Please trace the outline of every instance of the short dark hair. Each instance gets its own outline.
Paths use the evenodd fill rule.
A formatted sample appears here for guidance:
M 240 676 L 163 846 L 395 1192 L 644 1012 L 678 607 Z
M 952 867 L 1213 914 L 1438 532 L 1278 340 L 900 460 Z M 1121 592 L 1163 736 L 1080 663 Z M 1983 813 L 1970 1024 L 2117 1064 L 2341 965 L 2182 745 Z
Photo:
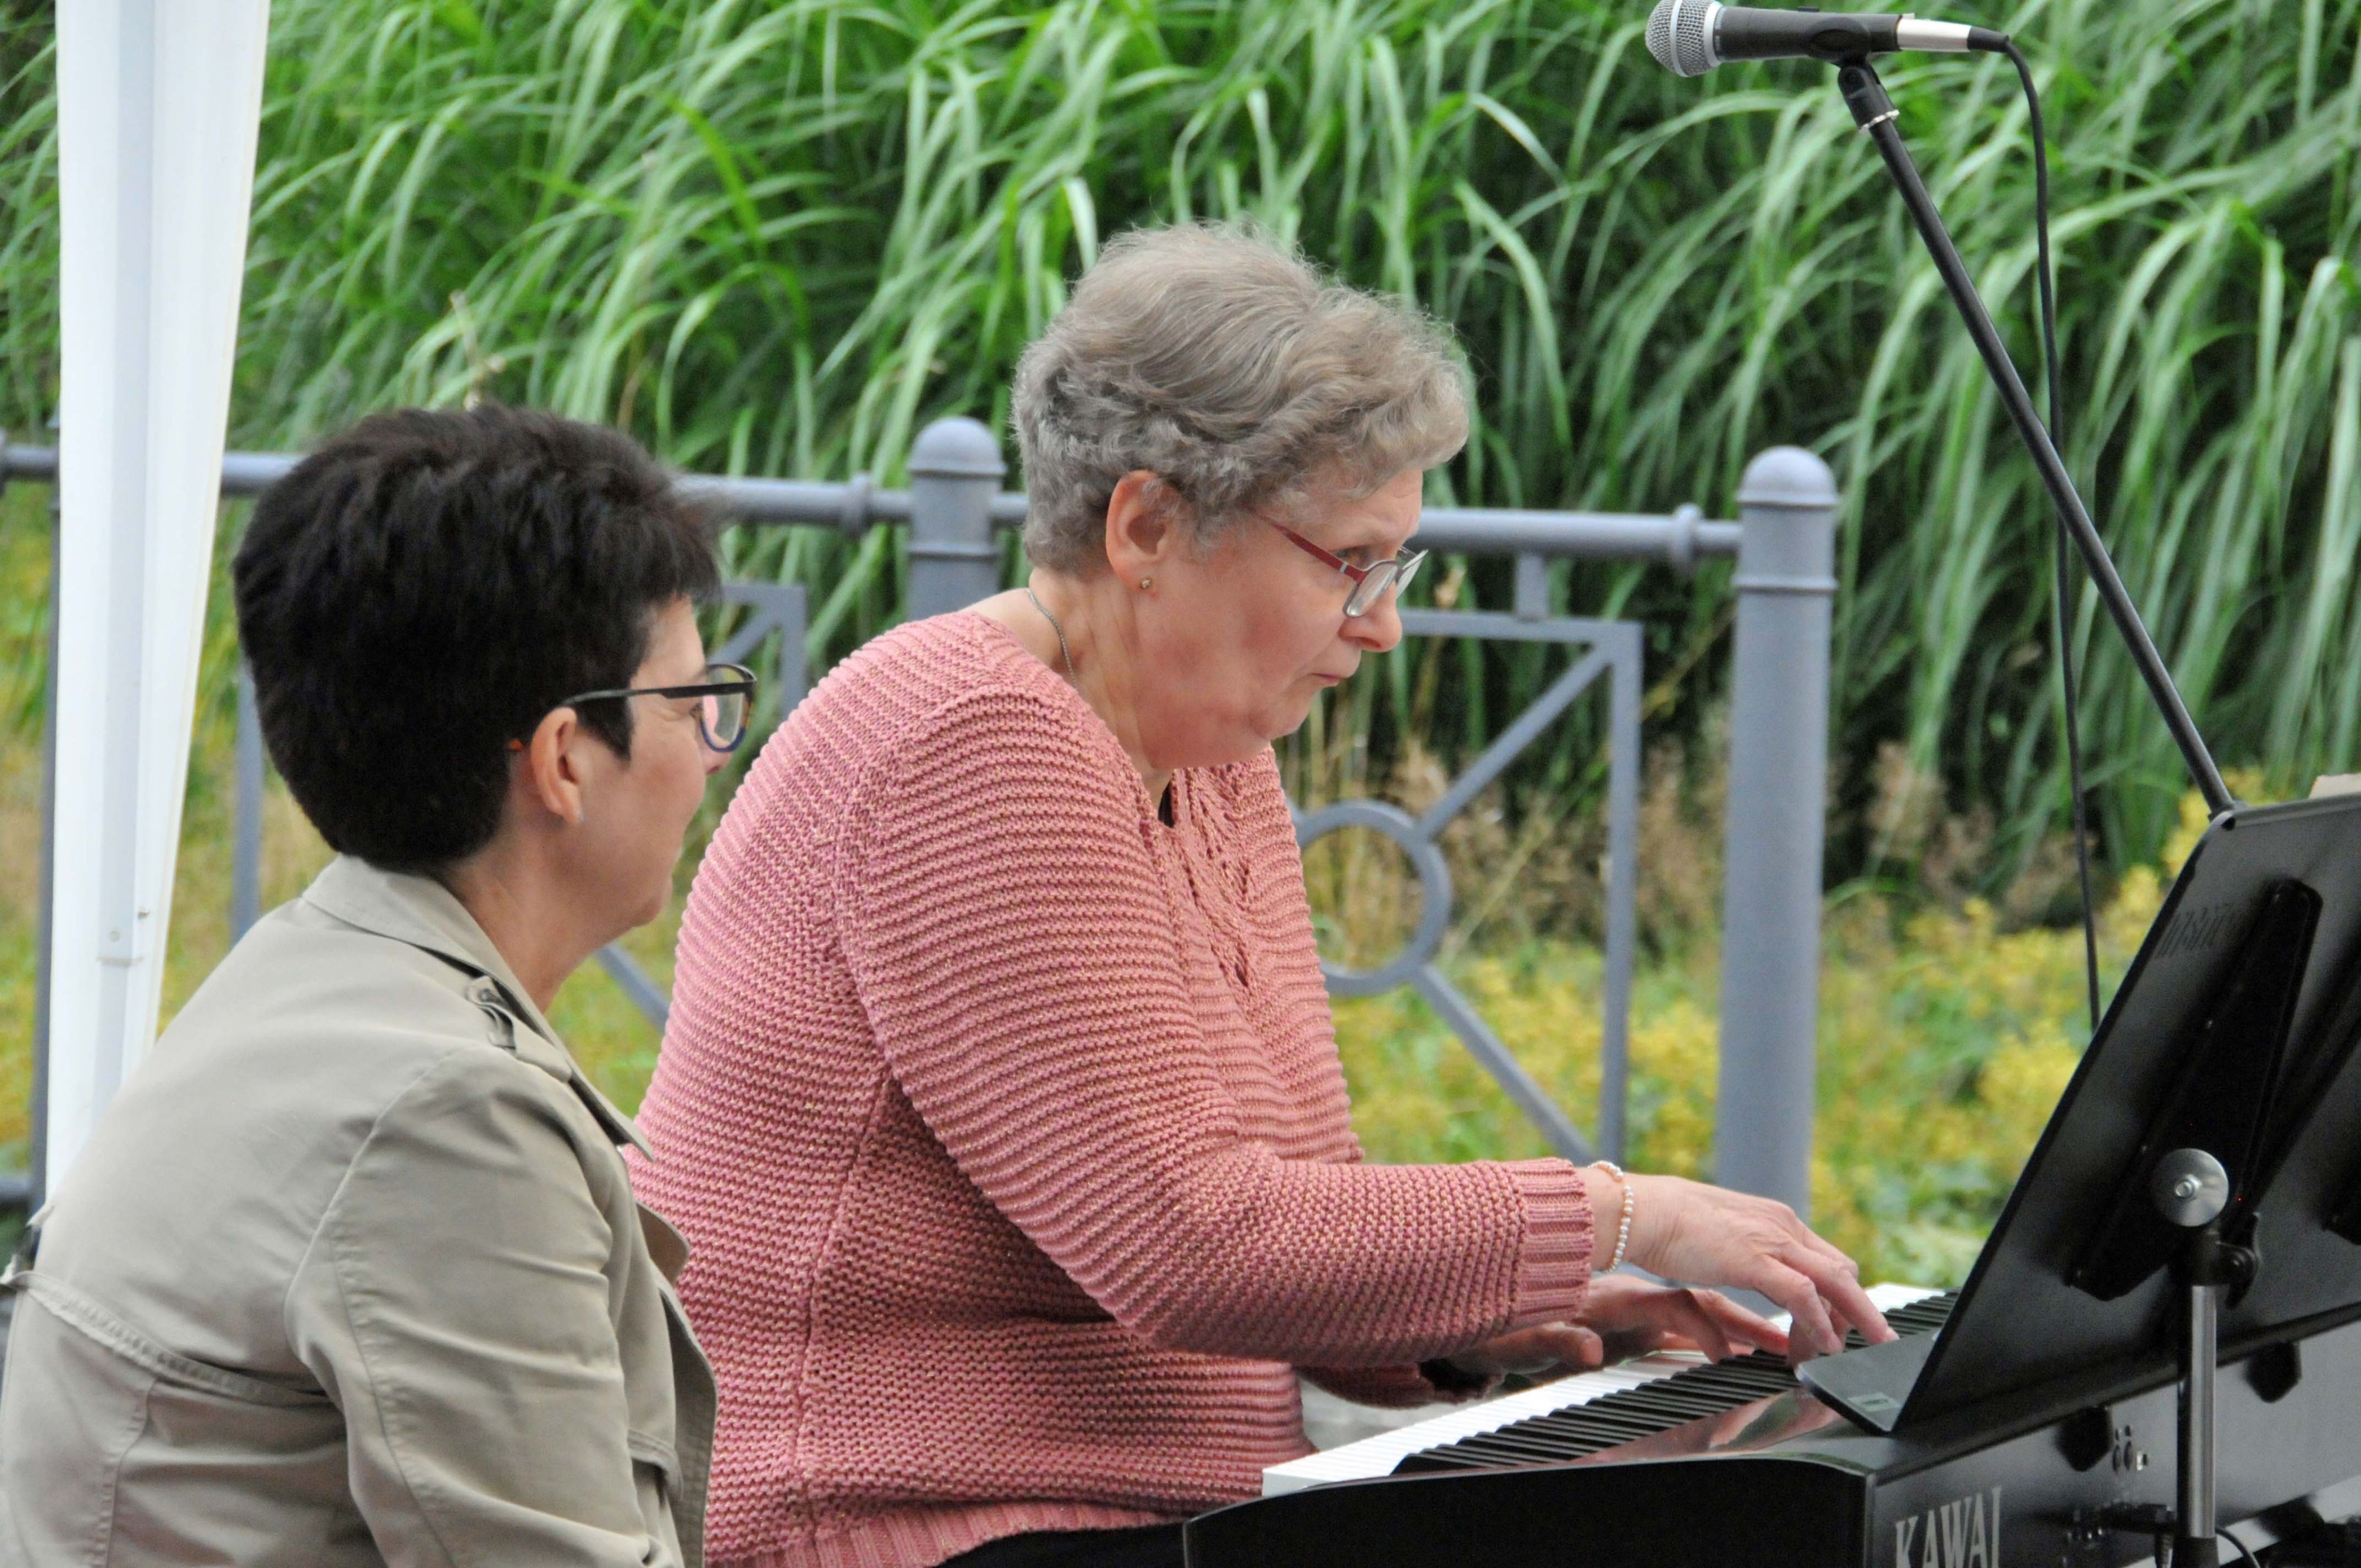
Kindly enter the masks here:
M 509 740 L 529 735 L 549 710 L 577 692 L 626 685 L 646 657 L 654 613 L 675 598 L 709 599 L 719 585 L 709 524 L 638 444 L 620 433 L 551 415 L 488 405 L 464 411 L 398 411 L 371 416 L 322 445 L 258 499 L 234 560 L 237 622 L 269 753 L 296 800 L 332 848 L 391 871 L 429 871 L 471 855 L 497 832 L 509 780 Z M 628 760 L 631 705 L 607 702 L 581 709 L 582 723 Z

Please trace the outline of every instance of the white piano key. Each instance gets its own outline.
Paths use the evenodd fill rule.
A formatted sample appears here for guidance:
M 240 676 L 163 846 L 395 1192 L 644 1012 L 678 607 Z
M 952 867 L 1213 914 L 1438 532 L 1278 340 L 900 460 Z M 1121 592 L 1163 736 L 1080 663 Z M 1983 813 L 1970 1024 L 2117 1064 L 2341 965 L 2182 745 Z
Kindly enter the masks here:
M 1264 1469 L 1263 1496 L 1277 1496 L 1318 1485 L 1385 1476 L 1408 1454 L 1494 1431 L 1516 1421 L 1591 1402 L 1610 1393 L 1656 1381 L 1705 1363 L 1699 1353 L 1683 1351 L 1655 1354 L 1592 1373 L 1581 1374 L 1459 1408 L 1434 1418 Z M 1867 1292 L 1881 1311 L 1890 1311 L 1940 1292 L 1922 1288 L 1881 1283 Z

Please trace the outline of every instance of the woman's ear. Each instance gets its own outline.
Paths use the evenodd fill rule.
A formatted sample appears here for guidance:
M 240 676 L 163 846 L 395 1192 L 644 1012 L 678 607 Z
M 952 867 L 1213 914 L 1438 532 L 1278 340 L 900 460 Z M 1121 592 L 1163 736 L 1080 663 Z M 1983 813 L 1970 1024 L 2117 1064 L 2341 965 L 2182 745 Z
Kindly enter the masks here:
M 1178 547 L 1182 532 L 1172 514 L 1177 499 L 1169 488 L 1149 471 L 1135 470 L 1119 480 L 1108 502 L 1104 549 L 1116 579 L 1126 581 L 1152 576 Z
M 584 816 L 583 778 L 575 752 L 581 742 L 591 738 L 580 724 L 578 714 L 571 707 L 560 707 L 545 714 L 529 739 L 523 742 L 519 778 L 526 800 L 565 822 L 580 823 Z

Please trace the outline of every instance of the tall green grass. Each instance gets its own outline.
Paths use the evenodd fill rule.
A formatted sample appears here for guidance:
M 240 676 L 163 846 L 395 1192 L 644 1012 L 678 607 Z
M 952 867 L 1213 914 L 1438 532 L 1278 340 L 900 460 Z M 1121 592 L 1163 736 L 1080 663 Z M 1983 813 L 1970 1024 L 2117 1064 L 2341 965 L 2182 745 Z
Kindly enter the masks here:
M 1838 626 L 1841 871 L 1872 863 L 1871 756 L 1899 740 L 1918 775 L 2002 824 L 1992 876 L 2012 875 L 2059 821 L 2060 754 L 2043 622 L 2049 516 L 1881 173 L 1818 67 L 1735 68 L 1676 82 L 1645 58 L 1639 0 L 1064 0 L 1043 5 L 778 0 L 277 0 L 234 421 L 238 441 L 285 444 L 385 402 L 495 395 L 628 424 L 683 465 L 777 474 L 895 477 L 915 428 L 941 411 L 1004 419 L 1008 367 L 1106 235 L 1143 221 L 1250 214 L 1355 280 L 1414 298 L 1459 329 L 1480 379 L 1476 439 L 1437 484 L 1438 499 L 1660 510 L 1693 499 L 1725 516 L 1745 457 L 1773 441 L 1805 442 L 1829 455 L 1848 496 Z M 2053 129 L 2071 460 L 2202 721 L 2225 755 L 2287 775 L 2361 765 L 2361 611 L 2350 569 L 2361 521 L 2361 0 L 1959 0 L 1949 14 L 2008 27 L 2034 53 Z M 2032 192 L 2022 107 L 2004 64 L 1903 59 L 1888 73 L 1906 129 L 1975 272 L 2028 367 Z M 54 152 L 42 22 L 1 23 L 0 421 L 38 425 L 54 400 Z M 1331 724 L 1454 751 L 1493 734 L 1549 673 L 1543 652 L 1427 649 L 1399 653 Z M 2108 849 L 2125 864 L 2155 853 L 2180 784 L 2168 742 L 2086 598 L 2076 637 L 2091 663 L 2087 727 Z M 1696 726 L 1722 678 L 1722 587 L 1603 567 L 1563 574 L 1565 602 L 1652 619 L 1660 725 Z M 841 649 L 897 614 L 899 564 L 883 532 L 856 543 L 805 532 L 740 539 L 741 565 L 815 584 L 815 648 Z M 1523 781 L 1578 786 L 1589 741 L 1574 730 Z M 1464 603 L 1506 599 L 1504 563 L 1450 579 Z

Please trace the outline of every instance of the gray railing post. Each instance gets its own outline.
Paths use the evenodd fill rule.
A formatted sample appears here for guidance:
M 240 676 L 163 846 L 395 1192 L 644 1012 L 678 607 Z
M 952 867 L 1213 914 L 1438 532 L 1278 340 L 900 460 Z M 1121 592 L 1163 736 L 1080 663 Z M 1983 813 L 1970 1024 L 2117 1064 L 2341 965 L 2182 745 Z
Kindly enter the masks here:
M 1610 691 L 1610 758 L 1608 806 L 1609 852 L 1600 1095 L 1598 1123 L 1599 1146 L 1607 1159 L 1620 1162 L 1627 1154 L 1630 1064 L 1629 1034 L 1636 947 L 1636 893 L 1642 692 L 1643 637 L 1636 625 L 1627 632 L 1628 654 L 1615 663 Z
M 1738 598 L 1733 658 L 1715 1180 L 1726 1187 L 1780 1199 L 1803 1214 L 1809 1206 L 1826 780 L 1836 489 L 1827 464 L 1806 450 L 1780 446 L 1751 461 L 1739 491 L 1742 533 L 1734 584 Z
M 237 670 L 235 747 L 235 800 L 232 898 L 230 918 L 232 945 L 237 943 L 261 916 L 260 862 L 265 787 L 265 750 L 259 725 L 258 701 L 250 667 L 241 659 Z
M 43 712 L 42 839 L 37 945 L 30 1101 L 27 1213 L 38 1212 L 46 1200 L 48 1128 L 51 924 L 54 887 L 54 834 L 58 817 L 56 773 L 58 672 L 60 619 L 57 612 L 61 550 L 60 489 L 53 486 L 49 504 L 49 565 Z
M 986 426 L 969 417 L 951 417 L 931 422 L 916 438 L 909 460 L 911 522 L 909 543 L 908 617 L 914 620 L 962 609 L 996 592 L 1000 586 L 1000 548 L 994 537 L 992 506 L 1006 469 L 996 441 Z

